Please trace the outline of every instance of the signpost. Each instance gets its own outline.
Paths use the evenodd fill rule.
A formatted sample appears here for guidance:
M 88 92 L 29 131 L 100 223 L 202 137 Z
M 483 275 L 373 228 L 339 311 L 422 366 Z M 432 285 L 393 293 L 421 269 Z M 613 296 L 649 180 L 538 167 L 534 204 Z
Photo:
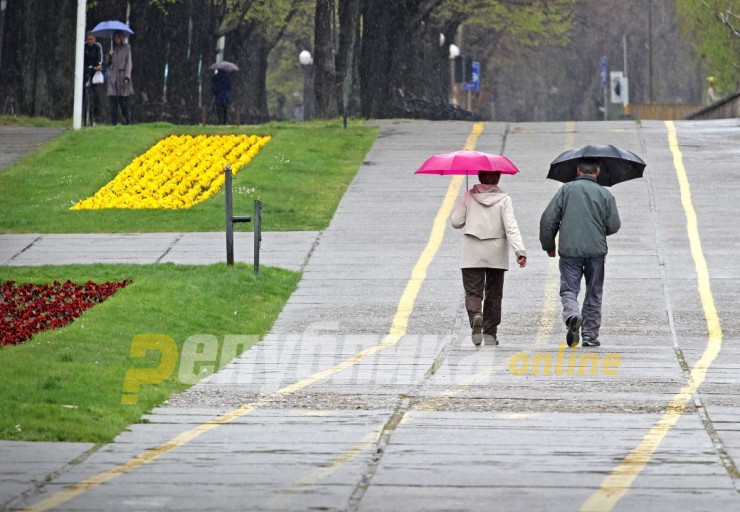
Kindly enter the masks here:
M 462 82 L 462 89 L 467 91 L 467 110 L 471 110 L 471 91 L 478 91 L 480 87 L 480 62 L 476 61 L 472 61 L 471 65 L 470 80 L 469 82 Z
M 614 103 L 620 103 L 624 105 L 629 105 L 628 82 L 627 77 L 625 77 L 622 71 L 612 71 L 610 74 L 610 80 L 611 102 Z
M 603 89 L 604 99 L 603 105 L 604 113 L 604 121 L 608 120 L 608 87 L 609 83 L 608 70 L 608 61 L 606 56 L 602 56 L 600 60 L 600 77 L 601 85 Z

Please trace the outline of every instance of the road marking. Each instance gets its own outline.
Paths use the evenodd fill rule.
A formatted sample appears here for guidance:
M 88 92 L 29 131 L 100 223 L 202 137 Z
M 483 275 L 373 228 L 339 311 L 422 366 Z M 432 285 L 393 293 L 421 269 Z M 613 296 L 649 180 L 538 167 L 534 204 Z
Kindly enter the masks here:
M 294 483 L 288 490 L 282 492 L 269 502 L 273 505 L 282 505 L 293 495 L 299 494 L 318 482 L 328 477 L 341 467 L 355 459 L 359 455 L 376 443 L 379 433 L 380 428 L 378 431 L 370 432 L 357 443 L 353 445 L 326 464 L 326 466 L 310 474 Z
M 379 344 L 364 350 L 334 367 L 324 370 L 277 391 L 276 395 L 284 395 L 297 392 L 316 382 L 350 367 L 370 355 L 398 343 L 406 333 L 410 316 L 414 308 L 415 302 L 429 267 L 442 242 L 448 218 L 454 206 L 463 180 L 461 176 L 455 176 L 451 181 L 441 205 L 435 217 L 429 239 L 414 267 L 411 276 L 402 294 L 388 334 Z M 161 456 L 187 443 L 222 424 L 228 423 L 249 413 L 268 402 L 265 398 L 254 403 L 245 405 L 187 431 L 156 447 L 143 452 L 127 462 L 93 476 L 60 491 L 26 509 L 30 512 L 39 512 L 46 511 L 65 503 L 73 498 L 121 475 L 152 462 Z M 466 141 L 464 149 L 473 150 L 485 126 L 484 122 L 476 122 Z
M 667 407 L 667 411 L 655 424 L 642 440 L 602 482 L 599 489 L 592 494 L 579 510 L 583 512 L 610 511 L 627 492 L 667 434 L 671 430 L 683 413 L 693 394 L 704 381 L 709 368 L 721 350 L 723 334 L 713 298 L 707 264 L 701 246 L 696 213 L 691 200 L 690 186 L 683 163 L 683 159 L 678 143 L 673 121 L 665 121 L 668 132 L 668 142 L 673 158 L 673 162 L 680 188 L 682 206 L 685 212 L 688 237 L 697 275 L 698 289 L 707 325 L 708 335 L 707 345 L 703 355 L 691 371 L 688 383 L 676 394 Z

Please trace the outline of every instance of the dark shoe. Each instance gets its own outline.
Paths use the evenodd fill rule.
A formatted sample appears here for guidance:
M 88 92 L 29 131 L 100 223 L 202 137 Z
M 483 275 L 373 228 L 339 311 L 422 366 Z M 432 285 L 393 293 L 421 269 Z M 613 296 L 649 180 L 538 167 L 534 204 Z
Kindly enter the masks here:
M 483 318 L 481 314 L 475 314 L 471 323 L 472 329 L 472 340 L 475 346 L 480 346 L 483 340 L 482 329 Z
M 491 334 L 483 334 L 483 338 L 485 342 L 486 345 L 496 346 L 500 345 L 496 336 Z
M 572 348 L 578 346 L 579 342 L 580 333 L 580 329 L 582 324 L 582 318 L 580 315 L 576 315 L 569 318 L 566 323 L 568 330 L 566 336 L 566 340 L 569 347 Z
M 597 338 L 593 338 L 589 336 L 584 335 L 582 338 L 582 346 L 587 347 L 596 347 L 600 346 L 600 343 Z

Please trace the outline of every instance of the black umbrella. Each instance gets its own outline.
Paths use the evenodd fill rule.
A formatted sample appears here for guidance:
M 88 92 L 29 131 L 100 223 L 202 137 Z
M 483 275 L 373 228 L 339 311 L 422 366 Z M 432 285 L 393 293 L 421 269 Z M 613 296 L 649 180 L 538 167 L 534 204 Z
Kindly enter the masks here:
M 565 183 L 575 180 L 577 176 L 576 169 L 581 158 L 593 158 L 599 160 L 600 173 L 597 180 L 602 186 L 610 186 L 625 181 L 642 177 L 646 164 L 641 158 L 629 151 L 620 149 L 612 145 L 588 145 L 583 147 L 567 151 L 561 154 L 551 163 L 547 178 Z

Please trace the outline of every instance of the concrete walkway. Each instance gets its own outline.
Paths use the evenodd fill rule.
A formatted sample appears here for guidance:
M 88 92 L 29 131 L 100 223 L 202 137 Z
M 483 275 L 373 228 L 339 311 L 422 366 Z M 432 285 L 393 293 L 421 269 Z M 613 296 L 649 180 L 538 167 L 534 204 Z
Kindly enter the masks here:
M 170 263 L 199 265 L 226 262 L 225 233 L 155 233 L 131 234 L 0 234 L 0 266 L 26 266 L 103 263 L 108 264 L 125 263 L 132 264 Z M 296 270 L 303 268 L 319 234 L 314 231 L 293 232 L 264 232 L 261 238 L 260 264 Z M 236 232 L 234 238 L 234 255 L 236 261 L 253 263 L 254 257 L 253 232 Z
M 6 167 L 16 162 L 24 157 L 28 154 L 35 151 L 45 143 L 62 132 L 65 128 L 51 127 L 0 126 L 0 157 L 0 171 Z
M 460 233 L 451 229 L 434 230 L 434 220 L 447 194 L 451 179 L 410 173 L 429 154 L 462 148 L 472 129 L 469 123 L 387 122 L 327 229 L 318 238 L 299 285 L 266 339 L 219 372 L 174 398 L 110 444 L 57 471 L 44 483 L 5 503 L 11 510 L 34 504 L 60 510 L 495 510 L 737 510 L 740 449 L 740 357 L 737 306 L 740 272 L 734 258 L 740 248 L 740 231 L 730 227 L 740 213 L 740 129 L 736 121 L 676 123 L 687 179 L 676 170 L 665 123 L 657 122 L 487 124 L 477 141 L 477 150 L 506 153 L 523 172 L 501 182 L 511 196 L 529 254 L 529 267 L 507 273 L 500 347 L 473 347 L 464 317 L 458 262 Z M 610 239 L 601 349 L 568 351 L 565 365 L 592 352 L 600 364 L 596 372 L 518 372 L 537 351 L 558 360 L 558 344 L 562 339 L 556 262 L 537 249 L 538 217 L 559 184 L 543 180 L 549 161 L 566 147 L 608 142 L 639 152 L 650 163 L 645 178 L 614 187 L 622 218 L 622 231 Z M 687 213 L 695 211 L 701 247 L 687 237 Z M 708 352 L 707 318 L 717 311 L 710 342 L 719 352 Z M 684 390 L 692 368 L 699 389 Z M 619 357 L 619 366 L 602 365 L 611 353 Z M 700 270 L 701 255 L 707 263 L 708 279 Z M 17 463 L 2 455 L 0 468 Z

